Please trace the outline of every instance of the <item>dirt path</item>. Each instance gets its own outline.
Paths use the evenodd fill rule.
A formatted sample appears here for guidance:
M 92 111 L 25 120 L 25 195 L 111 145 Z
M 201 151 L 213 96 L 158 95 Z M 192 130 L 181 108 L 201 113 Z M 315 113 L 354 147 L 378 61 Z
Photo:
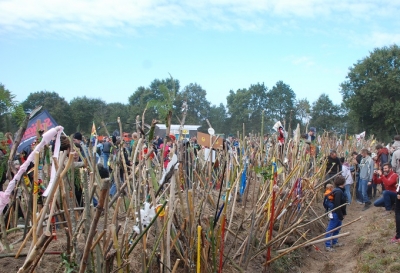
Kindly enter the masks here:
M 400 271 L 392 271 L 387 265 L 392 264 L 396 261 L 386 261 L 386 269 L 383 268 L 385 262 L 380 261 L 379 251 L 384 258 L 388 256 L 386 252 L 392 250 L 397 253 L 399 246 L 388 243 L 395 233 L 394 216 L 394 212 L 387 216 L 383 216 L 385 209 L 371 206 L 368 210 L 362 211 L 363 205 L 355 203 L 347 207 L 347 215 L 342 223 L 344 224 L 361 216 L 362 219 L 342 229 L 340 233 L 350 232 L 350 235 L 340 239 L 340 242 L 346 244 L 343 247 L 337 248 L 335 252 L 325 252 L 325 246 L 322 242 L 316 246 L 320 248 L 321 252 L 316 251 L 314 248 L 310 248 L 308 258 L 304 260 L 301 268 L 301 272 L 314 273 L 324 272 L 325 273 L 329 272 L 333 273 L 338 272 L 342 273 L 359 272 L 400 272 Z M 378 265 L 372 260 L 376 258 Z M 379 267 L 379 263 L 382 263 L 382 268 Z

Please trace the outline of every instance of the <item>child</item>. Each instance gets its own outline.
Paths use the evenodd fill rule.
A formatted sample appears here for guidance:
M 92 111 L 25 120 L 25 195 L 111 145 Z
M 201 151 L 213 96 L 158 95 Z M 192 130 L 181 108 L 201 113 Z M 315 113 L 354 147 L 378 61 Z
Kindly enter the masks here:
M 324 194 L 324 200 L 323 204 L 327 212 L 332 210 L 334 206 L 333 202 L 334 198 L 333 194 L 332 194 L 334 187 L 332 184 L 328 183 L 326 186 L 326 190 Z M 330 211 L 328 215 L 329 219 L 333 219 L 333 215 Z
M 344 218 L 346 214 L 346 205 L 344 205 L 347 201 L 344 193 L 345 177 L 340 175 L 335 178 L 334 183 L 336 187 L 331 194 L 334 196 L 333 205 L 333 216 L 330 220 L 326 231 L 327 231 L 325 238 L 329 238 L 329 237 L 338 235 L 340 231 L 340 227 Z M 338 242 L 338 238 L 334 238 L 336 239 L 326 241 L 325 243 L 326 251 L 334 251 L 334 247 L 339 247 L 344 245 Z M 331 230 L 336 229 L 333 231 Z

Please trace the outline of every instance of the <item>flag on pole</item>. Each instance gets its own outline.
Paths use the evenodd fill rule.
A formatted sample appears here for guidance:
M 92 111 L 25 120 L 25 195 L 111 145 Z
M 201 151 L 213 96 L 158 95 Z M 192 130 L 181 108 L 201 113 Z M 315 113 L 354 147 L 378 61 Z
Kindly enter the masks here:
M 97 136 L 96 128 L 94 122 L 95 121 L 93 121 L 91 133 L 91 139 L 98 137 Z
M 360 140 L 365 138 L 366 132 L 365 131 L 359 134 L 356 134 L 356 138 L 359 142 Z

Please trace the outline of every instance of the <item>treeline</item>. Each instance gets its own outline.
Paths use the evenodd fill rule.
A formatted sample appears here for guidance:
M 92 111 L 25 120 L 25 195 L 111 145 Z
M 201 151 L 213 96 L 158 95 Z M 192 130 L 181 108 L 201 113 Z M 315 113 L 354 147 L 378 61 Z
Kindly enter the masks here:
M 93 120 L 98 127 L 103 120 L 110 132 L 118 128 L 116 121 L 119 116 L 124 123 L 123 130 L 129 132 L 134 130 L 136 115 L 142 115 L 146 108 L 145 121 L 150 124 L 153 118 L 162 120 L 166 107 L 174 109 L 173 123 L 178 123 L 183 104 L 187 103 L 188 111 L 185 123 L 201 125 L 200 131 L 206 131 L 208 127 L 206 119 L 210 121 L 217 133 L 234 134 L 241 132 L 244 124 L 246 133 L 260 131 L 262 116 L 264 116 L 264 126 L 266 132 L 271 131 L 272 125 L 279 120 L 284 124 L 286 129 L 294 129 L 299 123 L 304 131 L 307 124 L 317 128 L 318 132 L 326 131 L 341 134 L 353 134 L 366 131 L 368 135 L 374 134 L 379 140 L 388 141 L 398 133 L 396 125 L 400 122 L 400 101 L 398 97 L 400 93 L 400 48 L 396 45 L 388 47 L 378 48 L 349 68 L 349 72 L 345 80 L 339 87 L 343 99 L 340 105 L 334 104 L 327 94 L 322 93 L 317 100 L 311 103 L 307 98 L 297 98 L 289 84 L 279 81 L 270 89 L 263 83 L 256 83 L 247 88 L 231 90 L 226 98 L 226 103 L 217 105 L 207 100 L 207 91 L 199 84 L 193 83 L 181 88 L 179 80 L 171 78 L 153 80 L 147 87 L 141 86 L 128 97 L 125 103 L 111 103 L 99 98 L 77 97 L 68 102 L 56 92 L 42 91 L 30 94 L 22 104 L 24 109 L 28 111 L 40 105 L 47 109 L 59 124 L 63 125 L 67 133 L 79 131 L 89 134 Z M 4 103 L 4 97 L 13 95 L 0 83 L 0 132 L 16 130 L 15 124 L 7 113 L 10 104 Z M 114 91 L 112 96 L 118 96 L 118 92 Z
M 327 95 L 323 94 L 312 105 L 306 98 L 297 99 L 295 93 L 288 84 L 280 81 L 270 89 L 262 83 L 253 84 L 249 87 L 230 92 L 226 99 L 226 104 L 216 105 L 206 99 L 207 93 L 198 83 L 192 83 L 182 88 L 178 79 L 167 78 L 162 80 L 156 79 L 151 82 L 148 87 L 140 87 L 127 98 L 128 103 L 108 103 L 104 100 L 99 98 L 77 97 L 68 102 L 56 92 L 42 91 L 31 93 L 22 104 L 26 112 L 40 105 L 47 109 L 57 122 L 64 126 L 66 132 L 71 133 L 79 131 L 89 134 L 93 120 L 99 128 L 103 120 L 107 125 L 107 129 L 111 132 L 119 127 L 116 122 L 118 116 L 123 122 L 123 130 L 129 132 L 135 129 L 135 121 L 137 114 L 141 117 L 146 108 L 145 122 L 150 124 L 153 117 L 163 122 L 159 107 L 171 93 L 173 97 L 172 105 L 174 110 L 173 123 L 179 123 L 183 103 L 187 104 L 186 124 L 202 125 L 200 131 L 208 131 L 207 118 L 218 133 L 234 134 L 238 131 L 242 132 L 244 123 L 246 132 L 260 132 L 262 118 L 264 114 L 264 126 L 268 132 L 276 121 L 280 120 L 286 127 L 294 129 L 298 122 L 303 128 L 308 122 L 320 130 L 341 130 L 343 126 L 340 122 L 343 115 L 338 105 L 333 104 Z M 105 133 L 100 128 L 99 133 Z

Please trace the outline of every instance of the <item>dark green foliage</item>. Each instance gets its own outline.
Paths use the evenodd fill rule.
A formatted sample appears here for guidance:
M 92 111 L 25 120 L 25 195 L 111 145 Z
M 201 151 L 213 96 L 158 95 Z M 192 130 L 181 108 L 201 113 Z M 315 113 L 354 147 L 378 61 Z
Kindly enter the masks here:
M 310 124 L 314 127 L 320 132 L 326 131 L 329 132 L 336 132 L 341 131 L 345 124 L 343 122 L 340 108 L 338 105 L 334 105 L 330 99 L 327 94 L 323 94 L 313 103 L 311 113 L 311 119 Z
M 263 110 L 267 108 L 268 100 L 269 99 L 267 87 L 263 84 L 257 83 L 259 84 L 251 85 L 249 89 L 240 89 L 235 92 L 231 90 L 227 98 L 227 111 L 229 127 L 229 133 L 235 134 L 238 130 L 241 134 L 243 130 L 243 123 L 246 126 L 245 133 L 257 132 L 260 130 L 262 115 Z
M 150 85 L 149 87 L 139 87 L 129 98 L 129 100 L 131 119 L 135 120 L 136 116 L 139 115 L 141 120 L 144 109 L 147 107 L 145 118 L 145 123 L 151 124 L 151 121 L 153 118 L 165 121 L 165 109 L 166 103 L 170 105 L 166 108 L 168 108 L 174 105 L 175 98 L 179 90 L 180 86 L 179 81 L 174 79 L 171 77 L 164 80 L 155 79 Z
M 289 127 L 289 122 L 292 129 L 295 127 L 294 121 L 296 113 L 295 112 L 295 108 L 296 96 L 294 92 L 290 87 L 290 86 L 286 84 L 282 81 L 278 81 L 274 87 L 268 92 L 269 102 L 268 100 L 269 119 L 276 121 L 280 120 L 284 125 L 285 123 L 287 130 Z
M 396 132 L 395 127 L 400 121 L 400 102 L 398 99 L 400 92 L 400 48 L 396 45 L 375 49 L 370 55 L 359 61 L 350 68 L 345 82 L 341 83 L 341 89 L 344 105 L 349 109 L 349 116 L 351 119 L 353 132 L 360 132 L 365 130 L 369 134 L 373 134 L 381 140 L 390 140 Z
M 176 114 L 180 116 L 181 110 L 180 112 L 182 106 L 185 101 L 188 107 L 187 112 L 186 120 L 185 124 L 201 125 L 204 122 L 208 115 L 210 110 L 210 102 L 208 102 L 206 98 L 207 92 L 199 84 L 193 83 L 195 84 L 191 83 L 184 87 L 182 91 L 177 94 L 175 102 L 175 109 L 177 109 Z M 210 122 L 215 123 L 211 119 Z
M 4 85 L 0 83 L 0 131 L 6 132 L 9 131 L 14 131 L 18 128 L 15 125 L 20 122 L 20 119 L 14 120 L 20 117 L 20 108 L 18 103 L 15 99 L 15 95 L 11 93 L 8 89 L 6 89 Z
M 71 111 L 71 115 L 73 119 L 75 126 L 79 126 L 80 130 L 83 134 L 90 135 L 93 121 L 96 124 L 100 124 L 101 122 L 106 120 L 107 116 L 107 106 L 106 102 L 100 99 L 93 99 L 82 96 L 84 97 L 79 97 L 72 99 L 70 103 Z

